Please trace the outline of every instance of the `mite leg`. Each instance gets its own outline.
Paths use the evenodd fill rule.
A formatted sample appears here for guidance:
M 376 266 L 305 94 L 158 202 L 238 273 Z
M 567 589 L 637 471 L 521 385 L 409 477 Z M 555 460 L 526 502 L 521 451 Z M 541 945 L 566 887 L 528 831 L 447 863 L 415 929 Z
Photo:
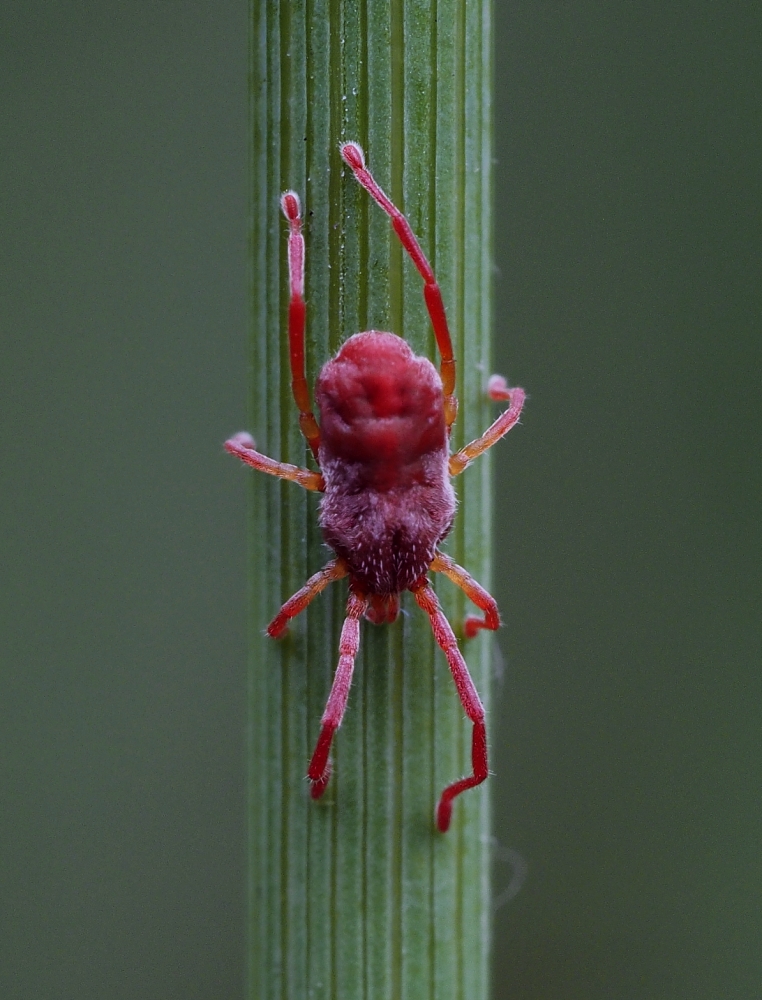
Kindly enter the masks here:
M 329 781 L 331 772 L 329 753 L 333 736 L 340 725 L 346 708 L 356 657 L 359 647 L 359 623 L 367 604 L 367 598 L 357 593 L 351 592 L 348 600 L 345 620 L 342 628 L 339 651 L 340 655 L 330 694 L 321 721 L 321 731 L 308 770 L 308 777 L 312 783 L 311 794 L 314 799 L 321 797 Z
M 348 574 L 348 569 L 344 561 L 338 558 L 329 562 L 317 573 L 312 576 L 301 589 L 296 592 L 281 608 L 278 613 L 268 626 L 266 631 L 271 638 L 279 638 L 284 635 L 287 629 L 288 622 L 302 612 L 318 594 L 322 592 L 329 584 L 344 577 Z
M 467 638 L 474 638 L 480 629 L 497 630 L 500 624 L 499 611 L 495 600 L 468 572 L 443 553 L 438 552 L 430 566 L 431 571 L 444 574 L 463 591 L 470 600 L 485 613 L 483 618 L 473 615 L 465 616 L 464 629 Z
M 310 396 L 305 373 L 305 328 L 306 308 L 304 298 L 304 239 L 301 232 L 302 222 L 298 195 L 291 190 L 281 195 L 281 208 L 289 223 L 288 254 L 290 293 L 288 320 L 289 346 L 293 396 L 300 413 L 299 422 L 301 430 L 317 461 L 320 441 L 319 429 L 311 407 Z
M 438 600 L 428 581 L 424 578 L 413 590 L 417 603 L 429 615 L 435 639 L 444 652 L 451 670 L 462 705 L 468 717 L 473 722 L 472 747 L 472 776 L 460 780 L 446 787 L 441 795 L 436 814 L 438 828 L 442 832 L 446 832 L 450 824 L 453 800 L 461 793 L 482 783 L 488 777 L 487 747 L 484 709 L 463 657 L 459 649 L 452 628 L 441 610 Z
M 519 387 L 508 388 L 502 376 L 491 376 L 488 391 L 491 399 L 509 399 L 509 406 L 482 435 L 451 456 L 449 460 L 449 473 L 453 477 L 461 473 L 475 459 L 492 446 L 501 438 L 518 422 L 525 399 L 525 391 Z
M 441 293 L 432 269 L 417 240 L 406 218 L 381 189 L 366 166 L 363 149 L 356 143 L 348 142 L 341 146 L 341 156 L 350 167 L 358 181 L 390 218 L 394 229 L 424 281 L 424 297 L 441 357 L 440 371 L 445 399 L 445 420 L 448 428 L 452 425 L 457 414 L 457 401 L 454 395 L 456 375 L 452 344 Z
M 247 464 L 258 470 L 280 478 L 292 481 L 309 490 L 322 492 L 325 488 L 322 474 L 289 464 L 276 461 L 256 451 L 254 439 L 247 432 L 240 432 L 224 443 L 224 447 L 229 453 L 238 457 Z

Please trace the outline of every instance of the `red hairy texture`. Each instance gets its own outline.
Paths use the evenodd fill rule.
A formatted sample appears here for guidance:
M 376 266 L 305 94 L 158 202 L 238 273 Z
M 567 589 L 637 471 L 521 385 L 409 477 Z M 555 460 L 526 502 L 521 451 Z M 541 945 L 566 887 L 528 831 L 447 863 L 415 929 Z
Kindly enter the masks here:
M 321 524 L 326 542 L 348 563 L 352 576 L 372 593 L 388 596 L 408 588 L 429 568 L 438 544 L 450 529 L 455 511 L 455 499 L 448 472 L 448 451 L 441 378 L 429 360 L 415 355 L 403 339 L 391 333 L 371 331 L 353 335 L 323 368 L 316 384 L 316 399 L 320 414 L 321 440 L 319 459 L 326 483 L 321 508 Z

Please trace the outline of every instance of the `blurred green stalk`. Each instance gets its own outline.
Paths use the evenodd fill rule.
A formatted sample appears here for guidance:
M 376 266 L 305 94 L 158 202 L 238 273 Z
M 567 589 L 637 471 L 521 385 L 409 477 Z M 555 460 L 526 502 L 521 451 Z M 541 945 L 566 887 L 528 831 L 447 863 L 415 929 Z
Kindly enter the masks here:
M 406 595 L 400 619 L 392 627 L 363 624 L 355 679 L 344 724 L 333 743 L 334 774 L 323 800 L 311 802 L 305 775 L 338 655 L 338 635 L 347 593 L 344 580 L 319 597 L 280 643 L 261 635 L 279 605 L 328 559 L 317 525 L 317 497 L 293 485 L 252 473 L 251 551 L 252 641 L 250 696 L 250 996 L 259 1000 L 383 1000 L 485 1000 L 488 990 L 490 936 L 489 783 L 458 798 L 449 834 L 436 833 L 433 812 L 443 786 L 470 770 L 470 733 L 444 658 L 434 645 L 427 618 Z M 310 465 L 290 391 L 286 321 L 287 296 L 286 225 L 278 209 L 279 192 L 291 187 L 300 194 L 305 215 L 308 374 L 311 384 L 322 363 L 355 331 L 383 328 L 404 336 L 416 352 L 436 358 L 419 277 L 392 237 L 388 220 L 354 181 L 339 159 L 338 143 L 351 138 L 362 144 L 376 178 L 408 216 L 441 284 L 459 363 L 460 414 L 453 433 L 453 448 L 479 435 L 492 418 L 483 390 L 490 370 L 491 169 L 491 3 L 479 0 L 252 0 L 252 429 L 260 449 L 280 460 Z M 457 481 L 461 509 L 445 549 L 486 585 L 490 585 L 490 460 L 488 455 Z M 490 638 L 483 634 L 467 646 L 469 668 L 489 711 Z M 464 600 L 446 580 L 436 587 L 457 632 L 466 610 Z

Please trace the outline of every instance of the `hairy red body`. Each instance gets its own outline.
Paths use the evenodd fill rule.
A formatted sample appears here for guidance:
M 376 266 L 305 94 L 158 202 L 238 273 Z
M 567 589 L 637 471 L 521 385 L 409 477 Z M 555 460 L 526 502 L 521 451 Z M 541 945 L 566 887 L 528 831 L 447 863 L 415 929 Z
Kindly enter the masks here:
M 491 399 L 509 401 L 509 406 L 482 435 L 453 455 L 449 450 L 450 429 L 456 418 L 455 363 L 443 300 L 435 276 L 407 221 L 374 180 L 356 143 L 343 144 L 340 154 L 360 184 L 391 219 L 392 226 L 424 282 L 424 297 L 441 357 L 439 373 L 428 359 L 415 355 L 405 341 L 391 332 L 368 331 L 352 335 L 322 368 L 315 387 L 319 422 L 312 413 L 305 369 L 304 243 L 299 198 L 292 190 L 281 195 L 281 207 L 289 223 L 288 251 L 290 286 L 288 331 L 293 393 L 303 433 L 321 472 L 278 462 L 256 451 L 254 439 L 242 432 L 225 443 L 226 449 L 254 468 L 322 493 L 320 520 L 324 538 L 337 555 L 284 604 L 266 629 L 273 639 L 286 634 L 288 624 L 330 583 L 348 576 L 349 592 L 338 664 L 308 772 L 314 799 L 322 796 L 330 777 L 330 745 L 346 709 L 363 616 L 373 623 L 393 622 L 398 615 L 400 593 L 408 589 L 429 618 L 434 636 L 445 655 L 464 709 L 472 724 L 472 774 L 450 784 L 443 791 L 435 814 L 442 833 L 449 828 L 454 798 L 484 781 L 488 774 L 484 710 L 453 631 L 428 580 L 428 572 L 444 573 L 485 615 L 466 617 L 464 636 L 471 639 L 482 629 L 496 630 L 500 622 L 496 601 L 465 571 L 437 548 L 452 526 L 457 504 L 451 480 L 516 425 L 524 402 L 523 389 L 508 388 L 503 377 L 492 375 L 486 389 Z
M 404 340 L 391 333 L 371 331 L 353 335 L 323 368 L 315 386 L 321 434 L 319 459 L 326 485 L 319 517 L 325 540 L 347 564 L 351 575 L 369 592 L 384 597 L 407 590 L 428 571 L 438 545 L 452 526 L 456 503 L 448 471 L 448 450 L 441 379 L 429 360 L 415 355 Z

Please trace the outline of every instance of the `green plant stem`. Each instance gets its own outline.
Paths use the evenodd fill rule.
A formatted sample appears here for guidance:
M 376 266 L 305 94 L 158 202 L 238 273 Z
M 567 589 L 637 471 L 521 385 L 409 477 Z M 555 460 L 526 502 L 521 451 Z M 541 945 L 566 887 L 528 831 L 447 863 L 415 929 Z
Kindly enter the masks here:
M 487 996 L 490 937 L 489 848 L 489 783 L 457 799 L 450 833 L 436 833 L 433 810 L 443 786 L 470 770 L 470 732 L 443 656 L 435 647 L 427 618 L 405 594 L 402 614 L 394 626 L 361 626 L 361 648 L 345 721 L 333 744 L 334 774 L 323 800 L 311 802 L 305 775 L 338 656 L 338 635 L 347 594 L 344 580 L 319 597 L 280 643 L 261 634 L 277 607 L 329 558 L 317 525 L 317 498 L 291 484 L 252 474 L 252 642 L 250 706 L 251 997 L 257 1000 L 382 1000 L 483 1000 Z M 459 364 L 460 414 L 453 433 L 453 448 L 479 435 L 493 417 L 483 390 L 490 371 L 491 161 L 491 4 L 480 0 L 253 0 L 252 69 L 253 431 L 260 449 L 280 460 L 310 465 L 290 391 L 286 321 L 287 296 L 286 227 L 278 209 L 279 192 L 291 187 L 300 194 L 305 214 L 308 378 L 312 384 L 321 364 L 355 331 L 380 328 L 404 335 L 415 351 L 436 358 L 420 278 L 392 235 L 387 219 L 342 167 L 337 145 L 346 138 L 359 141 L 379 182 L 407 214 L 442 286 Z M 461 509 L 445 549 L 487 586 L 490 581 L 490 460 L 488 455 L 456 481 Z M 475 681 L 489 711 L 490 642 L 484 633 L 464 649 Z M 463 597 L 441 579 L 436 587 L 457 632 L 467 610 Z

